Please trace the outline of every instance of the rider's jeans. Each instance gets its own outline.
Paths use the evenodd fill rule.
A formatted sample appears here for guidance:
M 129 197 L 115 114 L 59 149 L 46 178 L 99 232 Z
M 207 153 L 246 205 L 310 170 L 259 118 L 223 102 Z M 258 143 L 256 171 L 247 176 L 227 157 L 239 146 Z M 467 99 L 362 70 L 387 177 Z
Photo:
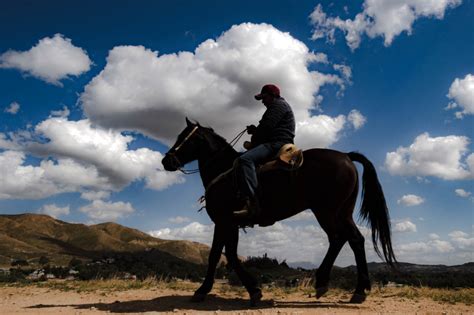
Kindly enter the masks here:
M 261 144 L 250 150 L 242 154 L 237 160 L 237 181 L 240 197 L 244 198 L 248 197 L 251 198 L 255 195 L 258 184 L 256 172 L 256 165 L 264 164 L 265 162 L 269 161 L 275 157 L 282 145 L 281 143 L 264 143 L 266 144 Z

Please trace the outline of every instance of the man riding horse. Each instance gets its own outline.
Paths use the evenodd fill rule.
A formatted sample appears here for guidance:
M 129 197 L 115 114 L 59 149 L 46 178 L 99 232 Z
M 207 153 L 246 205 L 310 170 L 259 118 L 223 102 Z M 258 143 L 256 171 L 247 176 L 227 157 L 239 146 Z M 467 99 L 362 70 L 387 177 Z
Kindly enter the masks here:
M 234 212 L 234 216 L 239 217 L 254 217 L 259 211 L 259 204 L 256 192 L 258 185 L 258 181 L 256 171 L 256 165 L 260 165 L 274 158 L 283 145 L 289 143 L 293 143 L 295 135 L 295 120 L 293 112 L 290 106 L 283 97 L 281 97 L 279 88 L 275 85 L 271 84 L 266 84 L 261 90 L 260 94 L 255 95 L 255 100 L 261 100 L 265 107 L 267 108 L 260 121 L 258 126 L 253 125 L 247 126 L 247 132 L 252 135 L 250 143 L 246 142 L 244 146 L 248 150 L 239 157 L 235 161 L 238 191 L 239 197 L 244 205 L 243 209 Z

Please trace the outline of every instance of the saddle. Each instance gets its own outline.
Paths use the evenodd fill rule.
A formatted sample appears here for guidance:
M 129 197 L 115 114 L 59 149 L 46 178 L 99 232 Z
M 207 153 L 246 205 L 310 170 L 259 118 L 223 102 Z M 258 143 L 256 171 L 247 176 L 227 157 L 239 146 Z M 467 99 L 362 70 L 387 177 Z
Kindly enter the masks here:
M 277 169 L 285 170 L 289 171 L 293 171 L 301 167 L 303 163 L 303 151 L 297 148 L 296 145 L 289 143 L 282 146 L 279 151 L 275 159 L 268 162 L 262 165 L 258 168 L 257 172 L 261 173 Z
M 257 175 L 259 176 L 275 170 L 282 170 L 290 172 L 290 178 L 294 178 L 294 176 L 291 172 L 299 169 L 303 163 L 303 151 L 299 149 L 293 144 L 285 144 L 280 149 L 274 159 L 262 165 L 257 167 Z M 204 199 L 207 199 L 208 193 L 212 188 L 216 184 L 223 181 L 230 180 L 231 185 L 234 185 L 235 190 L 235 163 L 234 166 L 216 177 L 207 185 Z M 245 219 L 240 222 L 239 226 L 244 227 L 252 226 L 257 223 L 261 226 L 268 226 L 274 224 L 275 221 L 271 219 L 267 221 L 264 221 L 254 218 Z M 257 187 L 257 198 L 261 199 L 261 187 Z

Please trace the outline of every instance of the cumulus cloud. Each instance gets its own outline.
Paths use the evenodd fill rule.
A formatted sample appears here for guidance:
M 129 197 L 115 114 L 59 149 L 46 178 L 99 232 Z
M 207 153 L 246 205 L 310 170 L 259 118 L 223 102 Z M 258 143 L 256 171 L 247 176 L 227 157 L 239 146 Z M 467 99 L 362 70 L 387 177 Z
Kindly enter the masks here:
M 440 239 L 440 236 L 438 234 L 434 233 L 430 233 L 429 236 L 429 237 L 431 240 L 435 240 Z
M 69 116 L 70 112 L 67 106 L 63 106 L 63 109 L 61 110 L 56 110 L 51 111 L 51 116 L 57 117 L 61 117 L 65 118 Z
M 456 189 L 455 191 L 456 195 L 460 196 L 461 197 L 469 197 L 471 194 L 471 192 L 468 192 L 463 189 Z
M 167 144 L 172 143 L 185 124 L 183 117 L 187 116 L 213 128 L 227 139 L 231 138 L 246 125 L 257 123 L 256 119 L 264 112 L 264 106 L 252 98 L 263 85 L 271 82 L 280 86 L 283 96 L 293 107 L 297 122 L 297 137 L 296 142 L 304 146 L 325 147 L 337 140 L 344 127 L 345 117 L 312 116 L 311 111 L 318 107 L 321 97 L 317 95 L 321 86 L 328 84 L 336 84 L 343 90 L 348 80 L 335 74 L 328 74 L 307 70 L 312 62 L 327 62 L 327 56 L 310 52 L 305 44 L 268 24 L 243 23 L 232 27 L 216 39 L 209 39 L 203 42 L 192 52 L 181 52 L 174 54 L 161 55 L 142 46 L 116 46 L 109 53 L 106 66 L 86 87 L 80 98 L 85 114 L 93 122 L 105 127 L 123 130 L 136 130 Z M 340 68 L 342 72 L 348 74 L 347 68 Z
M 163 156 L 160 152 L 154 151 L 147 148 L 140 148 L 136 150 L 128 150 L 128 145 L 133 141 L 133 137 L 123 135 L 119 132 L 92 126 L 90 120 L 71 121 L 61 117 L 54 117 L 46 120 L 37 125 L 35 129 L 36 135 L 48 140 L 47 142 L 29 142 L 25 144 L 26 150 L 36 155 L 41 156 L 66 157 L 95 167 L 100 175 L 107 178 L 110 186 L 120 190 L 134 180 L 144 179 L 148 188 L 159 190 L 182 181 L 182 177 L 177 174 L 165 172 L 161 163 Z
M 0 199 L 39 199 L 48 197 L 60 193 L 76 191 L 82 186 L 92 186 L 110 189 L 105 178 L 101 178 L 93 167 L 86 167 L 75 162 L 69 159 L 60 159 L 56 162 L 49 160 L 42 161 L 39 166 L 25 165 L 26 155 L 22 152 L 9 150 L 9 151 L 0 152 Z
M 328 248 L 327 234 L 315 224 L 303 226 L 291 226 L 285 223 L 291 220 L 286 220 L 265 228 L 257 227 L 251 229 L 247 229 L 247 233 L 241 232 L 239 238 L 239 255 L 246 256 L 262 256 L 265 252 L 270 257 L 275 257 L 281 261 L 286 260 L 290 262 L 311 262 L 317 264 L 321 262 L 325 255 Z M 149 232 L 152 236 L 165 239 L 182 239 L 196 241 L 210 245 L 212 241 L 213 233 L 213 225 L 206 225 L 196 222 L 192 222 L 184 227 L 176 228 L 166 228 Z M 353 254 L 348 245 L 346 245 L 339 256 L 336 262 L 339 265 L 346 265 L 354 263 Z M 367 255 L 370 260 L 377 260 L 376 255 L 368 245 Z M 370 238 L 370 231 L 364 227 L 359 227 L 364 235 Z M 310 212 L 304 212 L 300 219 L 305 220 L 310 216 L 305 213 L 311 214 L 314 223 L 314 215 Z
M 0 68 L 14 68 L 52 84 L 62 86 L 61 80 L 70 76 L 78 76 L 83 73 L 89 71 L 92 62 L 85 51 L 81 48 L 73 45 L 70 39 L 65 37 L 61 34 L 56 34 L 52 37 L 46 37 L 40 40 L 37 45 L 28 50 L 23 52 L 10 50 L 0 55 Z
M 83 207 L 79 208 L 79 211 L 84 213 L 90 218 L 94 220 L 105 221 L 115 221 L 120 218 L 124 217 L 131 214 L 135 212 L 135 210 L 131 204 L 127 202 L 108 202 L 100 200 L 94 200 L 92 203 Z
M 133 137 L 123 135 L 119 132 L 92 126 L 89 120 L 70 121 L 63 117 L 51 117 L 37 125 L 33 131 L 28 133 L 24 136 L 17 135 L 11 140 L 4 135 L 0 134 L 0 147 L 10 151 L 3 152 L 0 156 L 5 162 L 0 166 L 1 180 L 3 184 L 0 188 L 0 199 L 34 199 L 47 197 L 58 193 L 76 191 L 115 191 L 120 190 L 134 181 L 144 180 L 146 187 L 155 190 L 162 190 L 170 185 L 183 182 L 183 177 L 176 173 L 165 172 L 161 163 L 163 155 L 159 152 L 144 148 L 133 150 L 128 150 L 129 144 L 133 141 Z M 26 153 L 43 158 L 39 166 L 25 165 Z M 92 198 L 91 193 L 86 193 L 82 195 L 86 199 Z
M 6 108 L 5 108 L 4 112 L 14 115 L 17 114 L 20 109 L 20 104 L 17 102 L 13 102 Z
M 401 204 L 405 206 L 416 206 L 421 204 L 425 201 L 424 198 L 421 197 L 416 195 L 410 194 L 409 194 L 401 197 L 397 202 L 399 204 Z
M 38 211 L 40 213 L 49 215 L 54 218 L 58 218 L 58 217 L 63 215 L 67 215 L 70 213 L 70 209 L 69 205 L 64 207 L 60 207 L 55 204 L 46 204 L 41 207 Z
M 411 256 L 414 254 L 418 254 L 418 257 L 421 257 L 421 254 L 442 253 L 440 254 L 452 252 L 456 249 L 450 242 L 436 239 L 425 242 L 420 242 L 422 241 L 408 243 L 397 246 L 398 251 L 400 255 L 407 256 Z
M 419 263 L 426 263 L 431 264 L 435 261 L 450 265 L 464 263 L 472 260 L 472 253 L 474 250 L 474 238 L 464 231 L 456 230 L 448 234 L 450 240 L 443 240 L 437 233 L 430 233 L 428 239 L 414 242 L 399 244 L 395 244 L 395 251 L 398 255 L 399 261 L 411 261 Z
M 457 6 L 461 4 L 462 0 L 436 0 L 432 1 L 418 0 L 365 0 L 363 4 L 363 11 L 359 13 L 352 19 L 348 19 L 344 20 L 339 17 L 328 17 L 319 3 L 309 17 L 313 28 L 312 39 L 315 40 L 322 38 L 326 38 L 331 42 L 335 42 L 335 34 L 336 30 L 340 30 L 345 34 L 345 38 L 348 46 L 353 50 L 358 48 L 361 41 L 361 37 L 365 34 L 372 38 L 380 36 L 384 37 L 384 42 L 385 46 L 389 46 L 395 38 L 403 32 L 412 33 L 412 27 L 414 22 L 418 19 L 424 17 L 434 17 L 438 19 L 443 19 L 446 10 Z
M 257 227 L 247 230 L 247 233 L 241 232 L 239 238 L 239 255 L 246 256 L 261 256 L 265 253 L 272 257 L 290 262 L 311 262 L 318 265 L 323 259 L 328 247 L 327 234 L 315 224 L 292 226 L 286 223 L 291 220 L 285 220 L 266 228 Z M 465 262 L 472 258 L 472 248 L 474 239 L 470 238 L 468 234 L 461 231 L 453 231 L 449 236 L 450 240 L 443 240 L 438 234 L 430 233 L 428 240 L 419 240 L 407 243 L 401 243 L 399 238 L 406 233 L 416 232 L 416 225 L 408 219 L 405 219 L 394 223 L 393 245 L 399 261 L 431 264 L 435 261 L 451 265 Z M 192 222 L 183 227 L 173 228 L 165 228 L 149 232 L 153 236 L 164 239 L 197 241 L 206 244 L 211 245 L 213 234 L 213 225 L 207 225 L 196 222 Z M 366 239 L 366 249 L 368 261 L 379 261 L 371 246 L 370 238 L 371 233 L 369 228 L 357 226 Z M 343 266 L 355 263 L 353 254 L 348 245 L 346 244 L 337 259 L 336 265 Z
M 387 153 L 385 163 L 386 168 L 392 175 L 413 176 L 432 176 L 448 180 L 455 180 L 470 179 L 474 178 L 474 154 L 472 153 L 465 157 L 468 151 L 469 138 L 462 136 L 456 136 L 452 135 L 443 137 L 431 137 L 428 133 L 424 133 L 416 137 L 413 144 L 408 147 L 400 147 L 394 152 Z
M 306 211 L 301 212 L 296 215 L 285 220 L 285 222 L 300 221 L 305 221 L 312 220 L 314 223 L 315 217 L 314 213 L 310 210 L 306 210 Z
M 347 118 L 348 120 L 356 130 L 359 129 L 366 123 L 367 119 L 366 117 L 362 115 L 359 111 L 354 109 L 355 110 L 351 110 Z
M 168 221 L 172 223 L 179 224 L 186 223 L 191 221 L 191 219 L 187 217 L 177 216 L 178 217 L 169 218 Z
M 85 191 L 81 193 L 81 198 L 87 200 L 91 201 L 98 200 L 108 199 L 110 196 L 110 191 Z
M 416 224 L 415 224 L 408 220 L 404 220 L 406 221 L 399 222 L 395 224 L 394 228 L 394 232 L 415 232 L 417 231 Z
M 336 70 L 340 72 L 343 77 L 346 81 L 350 82 L 352 75 L 352 70 L 349 66 L 342 64 L 334 64 L 333 67 Z
M 470 115 L 474 114 L 474 75 L 468 74 L 462 79 L 456 78 L 449 88 L 449 92 L 447 96 L 453 101 L 446 107 L 447 111 L 449 109 L 459 108 L 462 110 L 456 112 L 455 116 L 460 119 L 466 115 Z
M 469 251 L 472 253 L 474 250 L 474 237 L 469 237 L 469 234 L 466 233 L 462 231 L 457 230 L 452 232 L 448 235 L 451 237 L 451 241 L 457 246 L 461 249 Z

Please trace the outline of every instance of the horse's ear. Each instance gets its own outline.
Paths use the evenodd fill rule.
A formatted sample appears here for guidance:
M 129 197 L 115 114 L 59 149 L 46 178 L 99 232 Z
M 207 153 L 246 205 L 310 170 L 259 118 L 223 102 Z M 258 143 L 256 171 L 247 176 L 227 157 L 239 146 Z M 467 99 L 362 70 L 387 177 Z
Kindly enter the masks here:
M 191 121 L 186 117 L 185 119 L 186 119 L 187 126 L 192 126 L 193 125 Z

